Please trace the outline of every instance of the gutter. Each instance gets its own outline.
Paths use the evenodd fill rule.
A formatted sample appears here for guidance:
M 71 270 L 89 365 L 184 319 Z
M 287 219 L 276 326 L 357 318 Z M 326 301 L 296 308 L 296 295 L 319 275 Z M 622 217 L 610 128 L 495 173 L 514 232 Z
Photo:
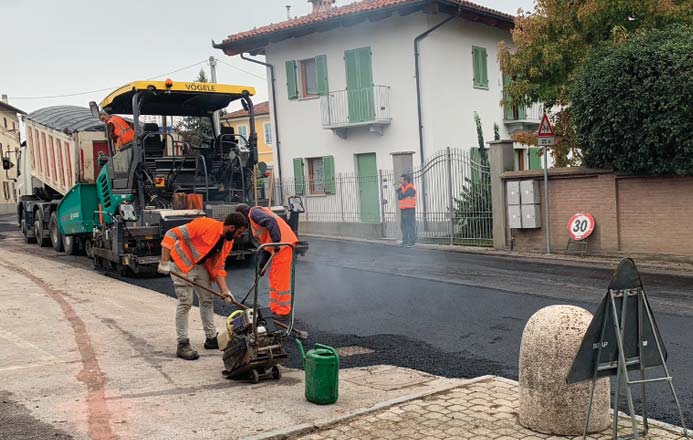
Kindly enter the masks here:
M 277 159 L 277 179 L 279 182 L 279 195 L 281 200 L 283 201 L 283 186 L 281 183 L 281 166 L 280 143 L 279 130 L 278 115 L 276 105 L 275 87 L 276 79 L 274 72 L 274 66 L 270 64 L 250 58 L 241 53 L 240 55 L 241 59 L 269 68 L 270 72 L 271 82 L 270 88 L 271 96 L 270 98 L 272 103 L 274 118 L 275 147 Z

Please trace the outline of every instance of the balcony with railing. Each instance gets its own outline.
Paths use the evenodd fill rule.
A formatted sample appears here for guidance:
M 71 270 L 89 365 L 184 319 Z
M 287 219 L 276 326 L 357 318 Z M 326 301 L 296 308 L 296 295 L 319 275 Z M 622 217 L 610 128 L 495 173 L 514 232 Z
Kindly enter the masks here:
M 324 128 L 333 130 L 342 137 L 346 137 L 346 130 L 351 127 L 366 126 L 372 131 L 381 134 L 383 127 L 391 123 L 390 104 L 390 86 L 376 86 L 362 88 L 331 91 L 321 97 L 320 105 L 321 111 L 321 123 Z
M 535 103 L 529 106 L 504 105 L 504 122 L 509 132 L 522 131 L 534 131 L 538 129 L 544 110 L 542 105 L 538 103 Z

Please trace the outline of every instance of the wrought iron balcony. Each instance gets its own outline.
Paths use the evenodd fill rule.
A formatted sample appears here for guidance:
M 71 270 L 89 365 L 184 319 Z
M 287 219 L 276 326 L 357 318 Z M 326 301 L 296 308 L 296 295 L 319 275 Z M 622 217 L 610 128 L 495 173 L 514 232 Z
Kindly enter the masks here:
M 538 129 L 544 110 L 542 105 L 538 103 L 535 103 L 528 107 L 522 106 L 504 106 L 504 123 L 510 132 L 521 131 L 532 131 Z
M 383 126 L 391 123 L 390 104 L 390 86 L 376 86 L 364 88 L 331 91 L 321 97 L 321 121 L 323 128 L 332 129 L 343 129 L 359 126 L 370 126 L 373 131 L 381 132 Z M 344 130 L 340 132 L 345 134 Z

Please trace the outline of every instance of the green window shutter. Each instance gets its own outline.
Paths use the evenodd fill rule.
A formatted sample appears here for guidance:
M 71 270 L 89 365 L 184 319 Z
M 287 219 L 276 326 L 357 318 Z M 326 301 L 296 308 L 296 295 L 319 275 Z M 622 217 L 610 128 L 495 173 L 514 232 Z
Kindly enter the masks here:
M 473 68 L 473 83 L 474 87 L 479 87 L 480 69 L 479 57 L 478 52 L 479 54 L 478 48 L 474 47 L 472 48 Z
M 293 161 L 294 173 L 295 191 L 295 195 L 304 195 L 304 189 L 305 185 L 304 180 L 304 163 L 302 158 L 294 158 Z
M 326 194 L 335 194 L 335 185 L 334 160 L 333 156 L 323 156 L 323 169 L 325 184 L 324 186 Z
M 503 98 L 505 102 L 503 106 L 504 114 L 504 120 L 513 120 L 513 115 L 512 106 L 507 102 L 509 99 L 509 95 L 508 88 L 511 83 L 511 78 L 507 73 L 503 72 L 502 76 L 503 86 Z
M 542 157 L 540 154 L 541 148 L 528 148 L 529 164 L 529 170 L 535 170 L 542 169 Z
M 320 55 L 315 57 L 316 63 L 317 72 L 318 92 L 319 95 L 327 95 L 328 91 L 329 91 L 328 82 L 327 63 L 325 55 Z
M 286 62 L 286 66 L 287 86 L 288 99 L 292 100 L 298 98 L 298 87 L 297 74 L 296 61 L 291 60 Z
M 470 168 L 471 170 L 471 180 L 473 184 L 478 184 L 481 180 L 481 173 L 480 169 L 481 159 L 481 155 L 478 147 L 471 147 L 469 156 L 471 164 Z
M 481 48 L 481 56 L 480 54 L 481 62 L 481 87 L 486 88 L 488 88 L 488 83 L 487 52 L 485 48 Z
M 472 48 L 473 62 L 473 85 L 477 88 L 488 88 L 487 52 L 485 48 L 473 46 Z
M 526 119 L 526 107 L 524 106 L 518 106 L 518 119 Z

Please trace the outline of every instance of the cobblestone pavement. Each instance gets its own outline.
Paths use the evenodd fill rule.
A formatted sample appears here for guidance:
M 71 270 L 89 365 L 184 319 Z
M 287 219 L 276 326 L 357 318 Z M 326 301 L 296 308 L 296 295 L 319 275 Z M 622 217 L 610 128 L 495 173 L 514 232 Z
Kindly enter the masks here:
M 459 439 L 492 440 L 581 439 L 583 436 L 571 437 L 552 436 L 531 431 L 520 426 L 517 421 L 517 410 L 518 396 L 517 385 L 513 382 L 494 378 L 466 385 L 441 393 L 403 403 L 392 407 L 351 419 L 330 428 L 299 437 L 306 440 L 344 440 L 353 439 L 364 440 L 389 439 Z M 647 439 L 683 439 L 682 434 L 651 425 Z M 587 437 L 592 440 L 602 440 L 611 439 L 611 431 L 606 431 Z M 629 419 L 621 419 L 624 425 L 619 434 L 624 435 L 629 433 L 626 423 L 630 423 Z

